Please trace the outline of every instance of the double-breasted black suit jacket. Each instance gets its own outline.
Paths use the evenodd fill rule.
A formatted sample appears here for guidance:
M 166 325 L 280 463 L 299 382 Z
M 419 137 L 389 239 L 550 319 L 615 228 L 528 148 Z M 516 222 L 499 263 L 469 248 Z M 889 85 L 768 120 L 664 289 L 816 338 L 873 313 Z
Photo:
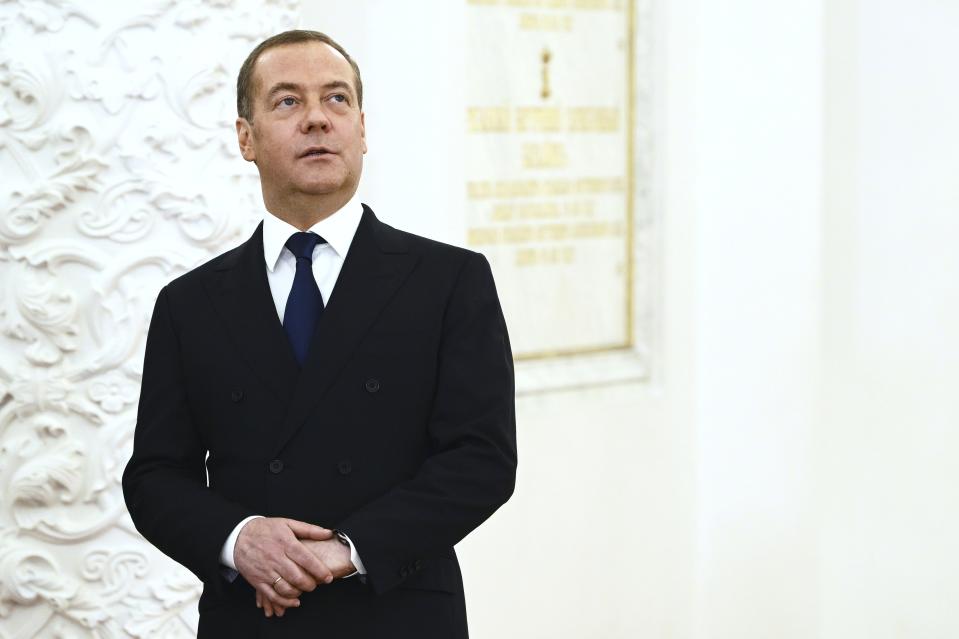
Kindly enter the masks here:
M 513 492 L 516 463 L 513 370 L 507 331 L 487 261 L 479 254 L 399 231 L 381 222 L 366 207 L 301 371 L 278 319 L 266 277 L 261 226 L 247 242 L 171 282 L 159 293 L 148 335 L 133 454 L 122 479 L 126 502 L 137 529 L 154 545 L 197 575 L 205 583 L 200 602 L 200 637 L 267 637 L 458 638 L 467 636 L 462 580 L 453 546 L 503 504 Z M 346 578 L 301 595 L 301 607 L 267 620 L 255 606 L 254 589 L 241 577 L 230 583 L 221 574 L 219 551 L 234 526 L 251 514 L 292 518 L 342 530 L 354 543 L 368 572 L 366 579 Z

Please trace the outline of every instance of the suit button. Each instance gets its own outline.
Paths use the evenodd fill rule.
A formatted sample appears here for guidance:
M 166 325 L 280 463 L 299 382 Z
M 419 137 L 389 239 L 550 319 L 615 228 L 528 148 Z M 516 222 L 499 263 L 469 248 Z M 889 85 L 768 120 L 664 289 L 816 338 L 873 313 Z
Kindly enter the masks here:
M 338 462 L 337 467 L 340 474 L 345 475 L 350 474 L 352 470 L 352 466 L 350 460 L 345 460 Z
M 282 461 L 278 459 L 274 459 L 269 464 L 269 471 L 274 474 L 278 474 L 283 471 L 284 465 Z
M 419 559 L 415 561 L 414 566 L 416 570 L 421 570 L 422 568 L 422 563 Z
M 240 402 L 243 397 L 243 391 L 239 389 L 232 391 L 231 396 L 231 400 L 235 403 Z
M 405 566 L 400 569 L 399 573 L 401 577 L 405 578 L 409 575 L 409 571 L 407 567 L 406 568 Z
M 365 386 L 366 390 L 371 393 L 376 393 L 380 388 L 380 383 L 376 378 L 372 378 L 366 381 Z

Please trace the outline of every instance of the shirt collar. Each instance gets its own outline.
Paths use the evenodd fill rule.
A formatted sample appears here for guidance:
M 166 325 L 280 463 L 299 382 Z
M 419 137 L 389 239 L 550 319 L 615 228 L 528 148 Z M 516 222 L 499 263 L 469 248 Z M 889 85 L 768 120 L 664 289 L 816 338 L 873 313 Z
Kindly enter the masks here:
M 307 229 L 324 238 L 341 259 L 345 258 L 361 219 L 363 209 L 356 193 L 350 201 L 340 209 Z M 267 211 L 263 221 L 263 241 L 265 262 L 268 270 L 273 272 L 285 246 L 286 242 L 293 233 L 300 232 L 297 228 Z

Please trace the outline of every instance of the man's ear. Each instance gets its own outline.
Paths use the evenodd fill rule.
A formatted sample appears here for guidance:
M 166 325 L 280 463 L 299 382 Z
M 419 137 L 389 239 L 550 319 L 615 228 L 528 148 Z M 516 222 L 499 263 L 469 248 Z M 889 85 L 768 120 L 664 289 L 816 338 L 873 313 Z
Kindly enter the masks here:
M 363 145 L 363 153 L 366 154 L 367 152 L 367 148 L 365 136 L 365 114 L 362 110 L 360 113 L 360 133 Z
M 252 125 L 249 121 L 242 117 L 238 117 L 236 121 L 236 127 L 238 142 L 242 157 L 248 161 L 255 162 L 256 161 L 254 148 L 252 142 L 253 133 L 252 129 Z

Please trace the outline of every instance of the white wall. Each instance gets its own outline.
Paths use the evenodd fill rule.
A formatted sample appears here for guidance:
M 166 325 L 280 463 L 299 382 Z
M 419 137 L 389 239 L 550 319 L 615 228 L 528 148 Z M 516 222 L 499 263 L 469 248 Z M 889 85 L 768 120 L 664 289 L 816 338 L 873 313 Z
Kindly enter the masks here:
M 703 637 L 814 637 L 817 611 L 811 439 L 815 423 L 819 361 L 822 116 L 822 8 L 818 2 L 791 3 L 785 12 L 782 3 L 737 0 L 723 3 L 703 2 L 699 8 L 698 94 L 695 142 L 698 172 L 695 239 L 696 279 L 696 384 L 698 633 Z
M 959 477 L 959 391 L 959 195 L 959 86 L 954 65 L 959 56 L 959 4 L 934 0 L 908 2 L 847 0 L 830 7 L 826 145 L 833 153 L 826 157 L 824 297 L 823 418 L 815 437 L 820 465 L 822 637 L 946 638 L 959 635 L 958 601 Z
M 943 2 L 848 1 L 821 3 L 670 3 L 670 10 L 698 24 L 695 137 L 686 147 L 696 156 L 696 386 L 697 502 L 696 637 L 949 637 L 957 633 L 955 571 L 956 501 L 959 406 L 954 388 L 959 380 L 959 259 L 953 245 L 957 234 L 957 89 L 953 64 L 959 53 L 959 6 Z M 690 74 L 689 69 L 669 62 L 669 74 Z

